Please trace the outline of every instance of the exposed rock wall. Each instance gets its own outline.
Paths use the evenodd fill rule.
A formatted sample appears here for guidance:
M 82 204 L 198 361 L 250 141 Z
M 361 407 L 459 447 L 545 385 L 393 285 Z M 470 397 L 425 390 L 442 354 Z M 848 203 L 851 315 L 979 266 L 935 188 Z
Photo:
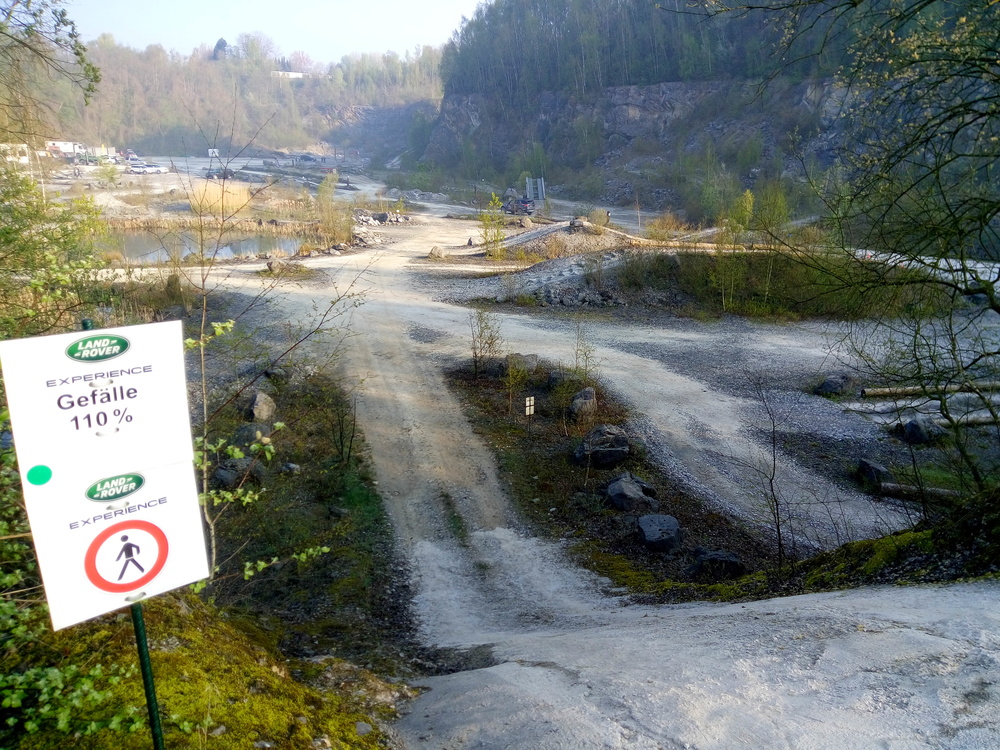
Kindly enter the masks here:
M 711 143 L 725 159 L 725 148 L 732 150 L 752 137 L 761 143 L 760 161 L 772 164 L 775 157 L 788 159 L 787 169 L 796 169 L 797 159 L 792 159 L 789 146 L 791 133 L 799 133 L 802 152 L 825 166 L 833 162 L 842 134 L 840 113 L 846 101 L 842 91 L 830 80 L 795 83 L 779 82 L 762 91 L 752 84 L 739 82 L 670 82 L 647 86 L 612 87 L 586 98 L 560 92 L 542 94 L 526 114 L 504 103 L 473 95 L 448 97 L 444 100 L 423 159 L 444 166 L 455 166 L 470 147 L 502 169 L 512 155 L 525 152 L 533 142 L 541 145 L 549 159 L 560 165 L 582 168 L 592 165 L 637 173 L 652 162 L 672 162 L 683 154 L 703 150 Z M 752 169 L 746 168 L 744 178 L 752 180 Z

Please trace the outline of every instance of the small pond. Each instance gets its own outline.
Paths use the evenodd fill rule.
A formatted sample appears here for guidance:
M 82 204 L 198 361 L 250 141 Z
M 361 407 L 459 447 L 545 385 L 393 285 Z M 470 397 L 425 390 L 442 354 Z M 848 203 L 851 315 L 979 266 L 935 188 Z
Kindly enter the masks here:
M 192 231 L 167 231 L 147 231 L 111 232 L 100 241 L 98 251 L 114 258 L 123 257 L 131 263 L 150 264 L 162 262 L 178 262 L 190 255 L 198 256 L 199 250 L 199 241 L 197 233 Z M 204 254 L 217 260 L 230 260 L 234 258 L 252 258 L 259 255 L 276 256 L 291 256 L 297 253 L 304 240 L 296 238 L 234 233 L 227 233 L 222 239 L 211 237 L 205 240 Z

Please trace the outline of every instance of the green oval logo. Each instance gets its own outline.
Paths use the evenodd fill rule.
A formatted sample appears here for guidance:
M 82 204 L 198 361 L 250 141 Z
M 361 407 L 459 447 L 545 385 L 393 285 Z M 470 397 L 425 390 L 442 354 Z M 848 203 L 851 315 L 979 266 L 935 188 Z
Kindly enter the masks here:
M 66 355 L 70 358 L 77 361 L 98 362 L 110 359 L 124 354 L 130 346 L 128 339 L 122 336 L 105 334 L 91 336 L 77 340 L 66 349 Z
M 120 499 L 137 492 L 144 485 L 144 477 L 136 472 L 102 479 L 96 482 L 87 489 L 85 494 L 89 500 L 96 502 L 105 502 Z

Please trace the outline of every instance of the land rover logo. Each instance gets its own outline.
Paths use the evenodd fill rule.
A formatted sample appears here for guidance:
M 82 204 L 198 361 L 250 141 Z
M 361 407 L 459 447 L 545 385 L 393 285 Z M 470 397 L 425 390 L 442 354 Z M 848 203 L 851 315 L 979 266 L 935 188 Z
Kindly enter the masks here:
M 144 477 L 136 472 L 102 479 L 96 482 L 86 490 L 87 499 L 97 502 L 104 502 L 123 498 L 139 490 L 144 485 Z
M 128 339 L 122 336 L 114 336 L 105 334 L 92 336 L 77 340 L 66 349 L 66 355 L 73 360 L 97 362 L 110 359 L 124 354 L 130 346 Z

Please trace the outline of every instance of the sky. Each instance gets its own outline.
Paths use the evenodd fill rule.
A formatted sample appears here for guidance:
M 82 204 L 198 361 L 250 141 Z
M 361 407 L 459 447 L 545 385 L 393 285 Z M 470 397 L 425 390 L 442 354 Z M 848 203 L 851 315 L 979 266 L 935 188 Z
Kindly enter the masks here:
M 170 0 L 158 2 L 137 2 L 133 0 L 64 0 L 64 6 L 86 43 L 107 32 L 120 44 L 139 49 L 155 44 L 186 55 L 202 44 L 212 47 L 221 36 L 234 45 L 240 33 L 262 32 L 272 39 L 283 56 L 302 50 L 318 63 L 336 62 L 349 53 L 394 51 L 402 55 L 422 45 L 439 46 L 448 40 L 461 23 L 462 16 L 471 17 L 481 0 L 296 0 L 284 3 L 273 0 Z

